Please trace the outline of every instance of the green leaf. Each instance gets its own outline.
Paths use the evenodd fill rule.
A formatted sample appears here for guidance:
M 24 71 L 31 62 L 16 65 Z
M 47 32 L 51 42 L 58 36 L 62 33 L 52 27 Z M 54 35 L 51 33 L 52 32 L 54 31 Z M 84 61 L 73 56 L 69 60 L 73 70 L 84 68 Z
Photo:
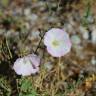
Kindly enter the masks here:
M 21 84 L 21 90 L 26 92 L 27 90 L 28 92 L 28 88 L 29 90 L 32 86 L 32 84 L 28 79 L 24 79 Z

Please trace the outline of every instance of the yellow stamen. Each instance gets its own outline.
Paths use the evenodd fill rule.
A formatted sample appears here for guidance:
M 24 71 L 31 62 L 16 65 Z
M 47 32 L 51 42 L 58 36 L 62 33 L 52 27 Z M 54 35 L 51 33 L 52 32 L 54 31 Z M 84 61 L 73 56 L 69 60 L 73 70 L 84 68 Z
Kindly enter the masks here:
M 54 40 L 52 43 L 53 46 L 56 47 L 60 44 L 59 43 L 57 40 Z

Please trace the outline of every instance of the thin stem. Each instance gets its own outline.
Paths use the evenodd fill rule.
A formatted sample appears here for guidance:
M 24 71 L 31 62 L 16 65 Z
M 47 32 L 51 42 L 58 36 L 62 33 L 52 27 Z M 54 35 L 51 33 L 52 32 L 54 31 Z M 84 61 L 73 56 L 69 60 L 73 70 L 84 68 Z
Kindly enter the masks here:
M 10 57 L 11 58 L 12 58 L 12 54 L 10 50 L 9 45 L 6 37 L 6 44 Z
M 59 0 L 58 4 L 57 11 L 59 11 L 60 7 L 61 0 Z
M 58 69 L 57 70 L 58 80 L 59 82 L 60 77 L 59 79 L 60 67 L 61 61 L 61 57 L 59 57 L 58 65 L 57 67 Z
M 35 53 L 37 53 L 37 51 L 39 48 L 43 38 L 45 34 L 45 32 L 42 37 L 40 34 L 40 38 L 41 37 L 36 49 L 34 52 Z
M 61 57 L 59 57 L 59 67 L 61 64 Z
M 52 11 L 51 7 L 49 5 L 47 1 L 46 4 L 46 5 L 48 9 L 48 11 L 49 17 L 51 15 Z

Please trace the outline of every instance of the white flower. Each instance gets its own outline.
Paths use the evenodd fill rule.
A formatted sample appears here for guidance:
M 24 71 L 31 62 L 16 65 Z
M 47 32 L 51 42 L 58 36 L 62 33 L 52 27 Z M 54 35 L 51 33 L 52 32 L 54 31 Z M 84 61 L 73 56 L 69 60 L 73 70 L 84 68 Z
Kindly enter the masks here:
M 69 52 L 71 48 L 71 42 L 69 38 L 69 35 L 64 31 L 58 28 L 53 28 L 47 32 L 46 33 L 44 37 L 44 44 L 46 45 L 47 49 L 47 50 L 51 55 L 55 57 L 59 57 L 63 56 Z
M 22 58 L 18 58 L 15 62 L 13 66 L 13 68 L 18 75 L 26 76 L 29 75 L 37 73 L 39 71 L 40 59 L 37 55 L 33 54 L 31 54 Z

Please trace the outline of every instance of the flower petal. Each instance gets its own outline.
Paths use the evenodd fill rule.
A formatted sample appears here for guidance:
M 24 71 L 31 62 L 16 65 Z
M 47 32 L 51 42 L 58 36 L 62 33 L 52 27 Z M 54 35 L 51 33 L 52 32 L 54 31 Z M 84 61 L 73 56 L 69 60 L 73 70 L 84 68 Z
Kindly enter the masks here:
M 64 31 L 58 28 L 53 28 L 47 32 L 46 33 L 44 37 L 44 44 L 46 45 L 47 49 L 47 50 L 51 55 L 55 57 L 59 57 L 63 56 L 69 52 L 71 48 L 71 42 L 69 38 L 69 35 Z M 56 43 L 57 42 L 59 43 Z

